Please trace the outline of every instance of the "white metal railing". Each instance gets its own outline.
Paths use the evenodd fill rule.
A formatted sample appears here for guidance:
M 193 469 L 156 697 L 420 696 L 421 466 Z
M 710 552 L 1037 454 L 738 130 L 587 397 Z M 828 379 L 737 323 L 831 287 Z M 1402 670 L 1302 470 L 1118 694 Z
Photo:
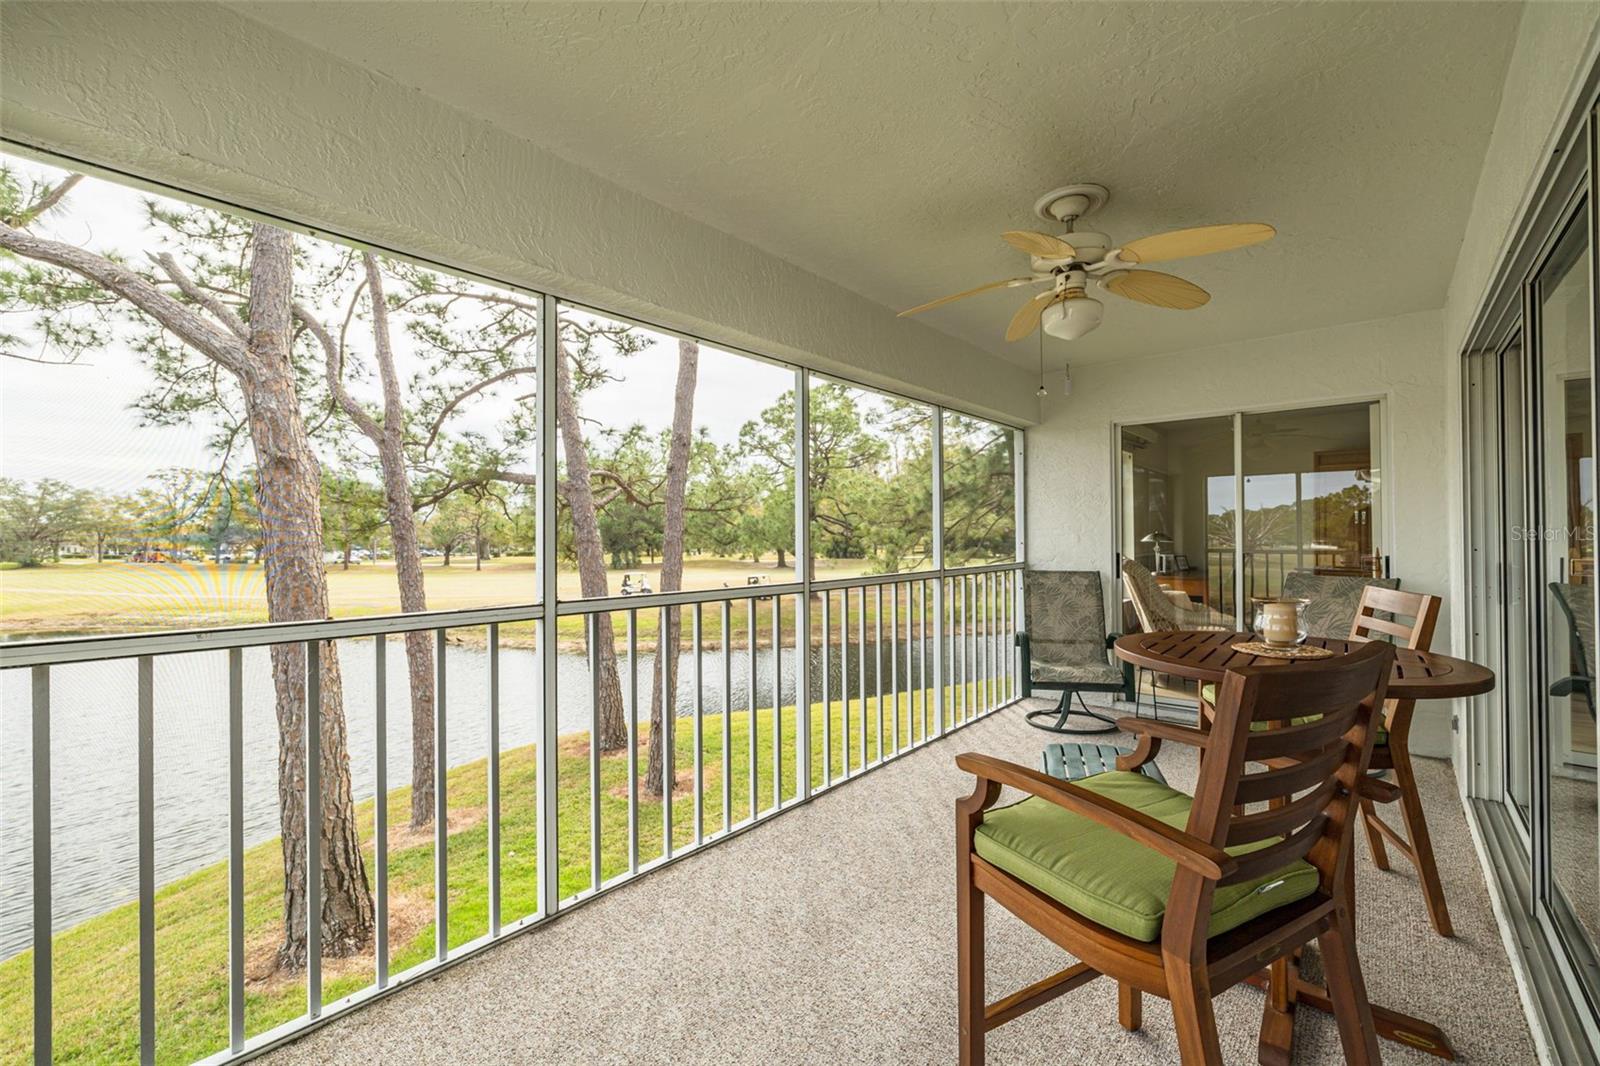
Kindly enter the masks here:
M 49 1062 L 53 1040 L 52 679 L 77 664 L 121 660 L 135 663 L 137 718 L 137 877 L 140 1059 L 154 1062 L 157 1037 L 155 767 L 158 656 L 197 654 L 225 659 L 227 744 L 228 1044 L 206 1061 L 224 1062 L 250 1056 L 699 848 L 723 840 L 1011 702 L 1021 692 L 1015 642 L 1020 606 L 1019 562 L 949 570 L 559 603 L 551 613 L 538 605 L 0 645 L 0 670 L 27 670 L 31 674 L 32 924 L 35 1062 Z M 245 754 L 246 650 L 302 645 L 306 663 L 305 783 L 308 953 L 302 1016 L 251 1035 L 246 1014 Z M 324 1004 L 321 934 L 321 661 L 325 648 L 341 641 L 372 642 L 371 714 L 374 732 L 371 888 L 375 913 L 372 980 L 355 994 Z M 397 973 L 391 972 L 388 705 L 389 637 L 414 632 L 435 634 L 433 957 Z M 538 905 L 524 914 L 503 914 L 501 626 L 539 622 L 534 712 Z M 452 946 L 450 934 L 450 726 L 483 714 L 488 917 L 484 934 Z M 601 750 L 600 652 L 610 629 L 627 715 L 625 856 L 606 851 L 607 760 L 623 758 Z M 468 708 L 450 704 L 451 631 L 482 630 L 483 706 Z M 639 686 L 659 655 L 663 715 L 661 795 L 640 796 L 651 689 Z M 559 716 L 564 703 L 588 697 L 587 772 L 581 782 L 561 777 Z M 555 621 L 580 617 L 589 692 L 561 688 Z M 563 880 L 561 842 L 588 837 L 587 857 Z M 687 653 L 661 643 L 675 617 L 686 635 Z M 661 815 L 660 845 L 641 836 L 651 806 Z M 577 788 L 588 818 L 564 827 Z M 640 643 L 648 620 L 656 625 L 654 650 Z M 691 746 L 680 772 L 679 731 Z M 346 698 L 347 721 L 360 710 Z M 689 810 L 680 829 L 674 808 Z M 613 619 L 623 615 L 620 645 Z

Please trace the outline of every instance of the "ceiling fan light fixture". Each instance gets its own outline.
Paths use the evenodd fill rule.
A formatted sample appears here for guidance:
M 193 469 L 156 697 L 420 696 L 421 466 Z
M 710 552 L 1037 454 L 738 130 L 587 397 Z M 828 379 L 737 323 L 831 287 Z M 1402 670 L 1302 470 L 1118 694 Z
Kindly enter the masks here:
M 1103 318 L 1103 304 L 1094 298 L 1082 295 L 1074 297 L 1069 294 L 1069 298 L 1052 304 L 1044 310 L 1041 321 L 1043 331 L 1057 338 L 1070 341 L 1079 339 L 1100 325 Z

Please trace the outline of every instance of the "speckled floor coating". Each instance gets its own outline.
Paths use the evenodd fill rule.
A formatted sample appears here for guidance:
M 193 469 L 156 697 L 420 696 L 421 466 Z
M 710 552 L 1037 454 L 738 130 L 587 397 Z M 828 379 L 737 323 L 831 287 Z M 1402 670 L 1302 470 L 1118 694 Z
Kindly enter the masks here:
M 788 1063 L 937 1063 L 955 1060 L 953 801 L 971 788 L 952 760 L 959 751 L 983 751 L 1034 766 L 1044 739 L 1014 707 L 962 730 L 745 835 L 648 876 L 547 925 L 309 1035 L 262 1060 L 276 1066 L 297 1064 Z M 1358 920 L 1363 964 L 1373 1000 L 1428 1018 L 1445 1028 L 1465 1061 L 1503 1066 L 1537 1061 L 1447 764 L 1422 759 L 1419 770 L 1457 936 L 1447 941 L 1432 933 L 1410 867 L 1377 873 L 1360 843 Z M 1146 996 L 1143 1032 L 1129 1035 L 1117 1027 L 1115 985 L 1098 980 L 990 1034 L 989 1062 L 1137 1064 L 1178 1062 L 1166 1001 Z M 988 935 L 990 1000 L 1059 969 L 1068 962 L 1059 950 L 991 903 Z M 1217 997 L 1216 1011 L 1227 1062 L 1254 1062 L 1262 993 L 1240 986 Z M 1304 1011 L 1297 1023 L 1297 1063 L 1343 1062 L 1332 1019 Z M 1190 788 L 1196 771 L 1192 752 L 1170 745 L 1159 761 L 1174 785 Z M 1384 1044 L 1387 1063 L 1439 1062 L 1414 1050 Z

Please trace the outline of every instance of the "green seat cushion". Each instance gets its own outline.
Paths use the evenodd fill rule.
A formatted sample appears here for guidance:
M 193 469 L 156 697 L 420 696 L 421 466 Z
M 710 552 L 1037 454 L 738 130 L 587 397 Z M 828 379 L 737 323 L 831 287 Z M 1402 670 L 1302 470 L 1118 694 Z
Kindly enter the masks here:
M 1201 698 L 1208 704 L 1215 705 L 1216 688 L 1214 684 L 1207 683 L 1201 686 Z M 1375 744 L 1379 746 L 1386 745 L 1388 736 L 1387 731 L 1380 723 L 1376 730 Z M 1311 715 L 1293 718 L 1291 723 L 1296 725 L 1303 724 L 1316 720 L 1321 715 Z M 1252 731 L 1263 731 L 1270 727 L 1267 722 L 1252 722 Z
M 1012 805 L 988 811 L 975 833 L 974 848 L 982 858 L 1090 920 L 1137 940 L 1151 942 L 1159 938 L 1175 868 L 1175 862 L 1110 828 L 1039 797 L 1031 797 Z M 1276 908 L 1309 896 L 1319 887 L 1319 871 L 1301 859 L 1271 874 L 1215 889 L 1208 935 L 1215 936 Z M 1180 829 L 1187 825 L 1192 797 L 1141 773 L 1113 771 L 1082 779 L 1074 784 Z M 1278 842 L 1273 838 L 1226 849 L 1233 855 L 1245 854 Z

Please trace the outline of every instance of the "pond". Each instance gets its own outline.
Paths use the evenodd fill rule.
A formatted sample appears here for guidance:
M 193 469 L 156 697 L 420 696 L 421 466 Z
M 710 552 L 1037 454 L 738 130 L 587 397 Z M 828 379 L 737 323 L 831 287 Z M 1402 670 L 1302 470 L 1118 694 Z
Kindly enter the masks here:
M 137 897 L 137 834 L 136 663 L 130 659 L 51 668 L 53 926 L 58 931 Z M 204 651 L 155 658 L 154 766 L 156 879 L 159 885 L 226 858 L 228 845 L 227 780 L 227 655 Z M 29 671 L 0 672 L 0 960 L 31 945 L 31 747 Z M 267 648 L 244 651 L 244 834 L 247 847 L 278 835 L 276 725 Z M 447 665 L 447 761 L 455 767 L 487 756 L 487 650 L 481 646 L 449 645 Z M 374 795 L 374 644 L 372 639 L 339 641 L 354 793 L 358 802 Z M 531 649 L 500 649 L 500 729 L 502 750 L 529 744 L 537 737 L 538 659 Z M 391 788 L 409 783 L 411 751 L 408 688 L 403 642 L 392 639 L 386 657 L 388 772 Z M 558 655 L 558 732 L 588 732 L 591 717 L 589 668 L 582 654 Z M 920 669 L 918 641 L 884 642 L 884 675 L 896 653 L 902 685 Z M 733 708 L 748 708 L 752 681 L 748 651 L 736 649 L 731 656 Z M 706 712 L 722 709 L 721 651 L 708 651 L 702 664 Z M 765 647 L 757 652 L 753 683 L 757 707 L 773 706 L 773 652 Z M 693 660 L 684 653 L 677 676 L 676 711 L 693 714 Z M 653 655 L 640 653 L 640 719 L 648 720 Z M 794 702 L 795 649 L 783 649 L 780 700 Z M 830 694 L 841 691 L 840 647 L 830 652 Z M 812 697 L 820 699 L 821 649 L 811 649 Z M 864 671 L 869 693 L 876 691 L 874 648 L 868 641 Z M 859 686 L 858 645 L 849 646 L 849 691 Z M 628 685 L 626 656 L 618 655 L 624 691 Z M 1006 648 L 995 638 L 996 661 L 1003 661 Z

